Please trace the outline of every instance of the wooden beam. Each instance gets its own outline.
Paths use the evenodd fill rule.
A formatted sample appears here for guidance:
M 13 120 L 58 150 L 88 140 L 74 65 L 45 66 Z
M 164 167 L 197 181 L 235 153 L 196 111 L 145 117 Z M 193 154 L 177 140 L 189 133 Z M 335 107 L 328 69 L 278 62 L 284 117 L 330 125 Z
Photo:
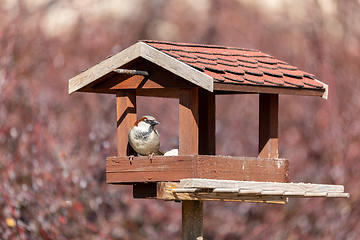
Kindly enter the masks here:
M 215 94 L 203 89 L 199 89 L 199 154 L 208 155 L 215 155 L 216 146 L 215 133 Z
M 129 130 L 137 120 L 136 109 L 136 90 L 116 90 L 116 98 L 117 120 L 117 135 L 118 145 L 117 143 L 118 151 L 118 156 L 128 156 L 135 153 L 131 147 L 128 142 L 128 134 Z
M 132 165 L 130 165 L 128 157 L 108 157 L 106 160 L 106 175 L 107 183 L 129 184 L 137 182 L 179 181 L 186 178 L 224 179 L 242 181 L 260 181 L 285 182 L 289 182 L 289 161 L 285 159 L 266 159 L 250 157 L 211 156 L 207 155 L 183 155 L 181 156 L 154 156 L 151 164 L 147 156 L 134 157 Z
M 198 97 L 199 97 L 198 92 L 198 88 L 180 88 L 179 97 L 179 155 L 197 155 L 199 147 L 199 120 Z
M 113 72 L 115 72 L 119 74 L 132 75 L 138 75 L 145 76 L 149 76 L 149 73 L 146 71 L 142 71 L 131 69 L 114 69 Z
M 259 158 L 278 158 L 278 95 L 274 94 L 260 94 L 259 97 Z
M 278 196 L 247 196 L 235 194 L 221 194 L 214 192 L 207 191 L 201 192 L 178 193 L 174 190 L 181 188 L 180 183 L 178 182 L 157 182 L 157 199 L 168 201 L 181 201 L 185 200 L 194 201 L 227 201 L 246 202 L 267 203 L 271 203 L 284 204 L 287 202 L 286 198 Z
M 224 83 L 214 83 L 214 92 L 217 94 L 241 93 L 255 93 L 278 94 L 300 95 L 311 96 L 317 96 L 322 97 L 326 99 L 327 97 L 327 88 L 321 89 L 298 88 L 272 87 L 261 86 L 253 85 L 232 84 Z
M 150 96 L 154 97 L 171 98 L 179 98 L 179 89 L 177 88 L 170 88 L 166 89 L 138 89 L 136 90 L 137 96 Z
M 91 88 L 96 89 L 105 89 L 103 90 L 112 89 L 158 89 L 163 90 L 171 88 L 189 87 L 196 87 L 196 85 L 187 81 L 184 79 L 164 69 L 153 63 L 143 60 L 142 60 L 128 68 L 133 69 L 142 72 L 146 72 L 150 75 L 147 76 L 135 75 L 116 74 L 111 78 L 95 85 Z M 136 71 L 135 70 L 127 70 L 130 71 Z

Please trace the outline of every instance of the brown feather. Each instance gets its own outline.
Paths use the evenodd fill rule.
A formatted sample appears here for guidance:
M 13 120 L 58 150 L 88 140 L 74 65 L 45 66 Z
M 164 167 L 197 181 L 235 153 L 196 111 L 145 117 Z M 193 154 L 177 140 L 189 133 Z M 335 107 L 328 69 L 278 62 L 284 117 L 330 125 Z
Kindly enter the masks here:
M 146 117 L 142 117 L 138 119 L 134 124 L 134 126 L 138 126 L 138 123 L 147 119 Z

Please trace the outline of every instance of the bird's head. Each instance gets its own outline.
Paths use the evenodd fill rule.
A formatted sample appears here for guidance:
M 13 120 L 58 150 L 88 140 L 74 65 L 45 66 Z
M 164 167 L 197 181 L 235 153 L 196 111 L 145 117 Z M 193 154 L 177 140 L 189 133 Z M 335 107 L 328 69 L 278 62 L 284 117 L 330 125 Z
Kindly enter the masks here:
M 144 116 L 142 117 L 135 122 L 134 126 L 136 126 L 142 128 L 154 128 L 155 125 L 159 124 L 159 123 L 154 117 L 150 116 Z

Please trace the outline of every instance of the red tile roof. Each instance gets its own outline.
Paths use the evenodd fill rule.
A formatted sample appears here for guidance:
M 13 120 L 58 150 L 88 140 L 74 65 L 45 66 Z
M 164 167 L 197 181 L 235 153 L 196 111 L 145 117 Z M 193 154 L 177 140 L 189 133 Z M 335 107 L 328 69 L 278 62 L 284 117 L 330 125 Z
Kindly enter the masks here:
M 227 83 L 245 85 L 270 86 L 291 88 L 324 89 L 324 85 L 320 82 L 316 80 L 312 74 L 299 70 L 295 67 L 283 61 L 278 60 L 271 56 L 257 50 L 211 45 L 207 45 L 158 41 L 147 40 L 143 40 L 143 42 L 167 54 L 212 77 L 215 83 Z

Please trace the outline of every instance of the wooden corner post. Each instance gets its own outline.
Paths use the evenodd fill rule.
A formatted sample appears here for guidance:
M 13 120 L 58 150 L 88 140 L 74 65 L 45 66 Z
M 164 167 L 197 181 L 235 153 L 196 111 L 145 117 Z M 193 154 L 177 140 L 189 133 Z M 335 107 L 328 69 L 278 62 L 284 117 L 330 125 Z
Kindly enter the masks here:
M 116 90 L 116 98 L 117 120 L 117 140 L 118 156 L 128 156 L 135 153 L 131 147 L 128 142 L 128 134 L 129 130 L 137 119 L 136 110 L 136 90 Z
M 260 94 L 259 97 L 259 155 L 257 155 L 261 158 L 278 158 L 278 101 L 279 97 L 278 94 Z
M 215 124 L 215 94 L 214 92 L 210 92 L 204 89 L 200 88 L 199 89 L 199 134 L 199 155 L 215 155 L 216 151 Z
M 198 155 L 199 151 L 199 88 L 181 88 L 179 95 L 179 155 Z M 182 239 L 190 240 L 198 240 L 203 239 L 203 201 L 182 201 Z

